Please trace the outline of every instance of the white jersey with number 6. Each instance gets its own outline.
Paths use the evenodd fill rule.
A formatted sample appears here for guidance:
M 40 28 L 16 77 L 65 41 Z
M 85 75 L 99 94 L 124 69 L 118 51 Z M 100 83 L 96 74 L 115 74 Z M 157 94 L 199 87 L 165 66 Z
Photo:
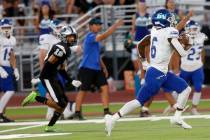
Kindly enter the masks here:
M 190 50 L 186 56 L 181 58 L 181 69 L 185 70 L 186 71 L 190 71 L 188 72 L 194 71 L 202 67 L 203 65 L 202 58 L 201 56 L 204 44 L 204 42 L 207 38 L 207 36 L 206 35 L 202 33 L 198 33 L 195 37 L 190 37 L 189 40 L 191 45 L 192 43 L 192 48 L 191 46 Z
M 156 29 L 154 26 L 151 30 L 151 34 L 150 55 L 150 66 L 151 66 L 161 71 L 166 74 L 168 71 L 168 67 L 170 60 L 171 57 L 173 52 L 173 46 L 172 48 L 168 40 L 170 38 L 177 38 L 179 37 L 179 33 L 178 30 L 173 27 L 169 27 L 160 29 Z
M 3 66 L 11 66 L 10 61 L 10 54 L 12 50 L 13 52 L 13 50 L 16 45 L 16 38 L 13 36 L 11 36 L 8 38 L 2 35 L 0 37 L 0 65 Z

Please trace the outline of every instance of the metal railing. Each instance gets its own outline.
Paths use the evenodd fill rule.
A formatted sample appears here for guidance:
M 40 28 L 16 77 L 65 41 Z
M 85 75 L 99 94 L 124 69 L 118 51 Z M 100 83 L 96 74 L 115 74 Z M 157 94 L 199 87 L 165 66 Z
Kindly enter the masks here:
M 119 67 L 117 66 L 118 62 L 117 57 L 127 57 L 129 60 L 129 54 L 124 51 L 123 42 L 124 42 L 125 34 L 131 27 L 131 20 L 133 15 L 136 11 L 136 5 L 120 6 L 116 6 L 102 5 L 96 7 L 82 16 L 76 19 L 77 20 L 72 20 L 71 25 L 75 27 L 78 33 L 79 40 L 79 44 L 82 45 L 85 36 L 89 30 L 88 27 L 88 22 L 94 17 L 99 17 L 103 22 L 103 30 L 107 29 L 111 25 L 116 21 L 114 20 L 121 18 L 125 19 L 125 24 L 121 27 L 110 37 L 102 42 L 105 47 L 105 55 L 112 58 L 113 62 L 113 71 L 114 77 L 116 80 L 120 72 L 124 69 L 125 64 Z M 23 46 L 20 45 L 19 49 L 17 51 L 19 62 L 19 67 L 21 75 L 21 79 L 19 83 L 20 90 L 23 91 L 27 90 L 31 90 L 31 87 L 27 85 L 23 84 L 29 81 L 24 79 L 24 73 L 28 74 L 28 78 L 37 77 L 39 73 L 38 52 L 38 47 L 37 36 L 29 35 L 31 36 L 26 36 L 16 36 L 20 39 L 25 39 L 28 41 L 23 41 Z M 76 77 L 78 69 L 79 64 L 81 59 L 81 55 L 78 55 L 74 52 L 69 59 L 68 67 L 69 71 L 72 75 Z M 195 13 L 197 17 L 203 16 L 203 12 L 210 12 L 202 10 L 202 6 L 206 5 L 210 6 L 210 3 L 201 3 L 197 4 L 189 3 L 178 1 L 179 7 L 185 10 L 193 7 L 200 7 L 200 9 L 198 8 Z M 148 7 L 148 11 L 151 13 L 156 9 L 163 6 L 164 3 L 159 4 L 158 0 L 152 0 Z M 27 27 L 16 27 L 16 29 L 26 28 L 33 29 L 29 26 Z M 202 22 L 202 17 L 198 19 Z M 67 16 L 69 15 L 65 15 L 65 17 Z M 127 63 L 127 61 L 124 62 Z

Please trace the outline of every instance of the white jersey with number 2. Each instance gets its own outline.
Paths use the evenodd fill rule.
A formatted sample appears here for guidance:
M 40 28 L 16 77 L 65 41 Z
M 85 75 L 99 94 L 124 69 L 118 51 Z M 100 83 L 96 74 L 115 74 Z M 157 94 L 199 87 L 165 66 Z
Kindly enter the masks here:
M 198 33 L 195 37 L 191 37 L 188 39 L 190 39 L 189 41 L 191 45 L 192 43 L 192 46 L 189 51 L 187 55 L 181 58 L 181 69 L 183 69 L 185 71 L 190 71 L 188 72 L 194 71 L 202 67 L 203 65 L 202 58 L 201 56 L 204 44 L 204 42 L 207 38 L 205 34 L 201 33 Z

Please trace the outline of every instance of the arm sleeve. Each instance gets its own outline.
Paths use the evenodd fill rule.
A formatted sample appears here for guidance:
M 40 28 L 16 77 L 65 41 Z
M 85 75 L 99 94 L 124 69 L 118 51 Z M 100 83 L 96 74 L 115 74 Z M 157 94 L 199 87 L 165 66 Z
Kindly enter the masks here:
M 173 46 L 177 51 L 180 55 L 182 57 L 187 55 L 188 54 L 187 51 L 185 51 L 183 47 L 180 43 L 177 38 L 172 38 L 171 43 Z
M 171 26 L 168 30 L 168 38 L 179 38 L 179 31 L 176 29 L 172 27 Z

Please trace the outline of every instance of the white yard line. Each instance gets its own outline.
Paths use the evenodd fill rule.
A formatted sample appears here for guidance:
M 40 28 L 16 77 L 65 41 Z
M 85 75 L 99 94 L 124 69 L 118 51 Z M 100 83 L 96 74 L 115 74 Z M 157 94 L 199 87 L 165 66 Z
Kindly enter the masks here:
M 160 117 L 154 116 L 150 117 L 140 118 L 123 118 L 117 121 L 121 122 L 136 121 L 153 121 L 164 120 L 168 120 L 172 117 L 170 116 L 162 116 Z M 38 125 L 40 126 L 45 125 L 49 122 L 47 121 L 42 121 L 38 122 L 22 122 L 6 123 L 0 123 L 0 126 L 22 126 L 33 125 L 31 126 L 27 126 L 30 127 L 38 127 Z M 92 119 L 88 120 L 81 121 L 75 120 L 61 120 L 56 123 L 58 124 L 78 124 L 95 123 L 104 123 L 104 119 Z M 201 118 L 206 119 L 210 119 L 210 115 L 190 115 L 188 116 L 182 116 L 182 118 L 187 119 L 196 119 L 200 118 L 201 120 Z M 0 132 L 1 134 L 1 130 Z
M 38 127 L 43 126 L 43 124 L 38 124 L 40 125 L 35 125 L 23 127 L 19 128 L 9 129 L 0 131 L 0 134 L 7 132 L 11 132 L 15 131 L 28 129 Z M 15 124 L 15 126 L 16 126 L 16 125 Z
M 23 122 L 5 123 L 1 123 L 0 126 L 23 126 L 25 127 L 9 129 L 0 131 L 0 139 L 9 139 L 22 138 L 37 137 L 41 137 L 52 136 L 55 134 L 21 134 L 1 135 L 4 133 L 8 132 L 12 132 L 20 130 L 30 129 L 31 128 L 40 127 L 47 124 L 49 122 L 45 121 L 41 121 L 43 122 Z M 123 122 L 138 121 L 152 121 L 167 120 L 171 118 L 171 116 L 158 117 L 154 116 L 153 117 L 137 118 L 123 118 L 117 121 Z M 96 123 L 104 123 L 104 119 L 92 119 L 88 120 L 81 121 L 71 120 L 62 120 L 57 122 L 57 124 L 79 124 Z M 187 116 L 183 116 L 184 119 L 196 119 L 200 118 L 205 119 L 210 119 L 210 115 L 191 115 Z M 68 135 L 73 133 L 57 133 L 54 135 Z M 31 126 L 26 126 L 29 125 Z
M 68 135 L 73 134 L 71 133 L 44 133 L 46 134 L 40 133 L 42 134 L 17 134 L 3 135 L 0 136 L 0 139 L 15 139 L 19 138 L 17 139 L 21 138 L 25 138 L 40 137 L 44 137 L 53 136 Z

